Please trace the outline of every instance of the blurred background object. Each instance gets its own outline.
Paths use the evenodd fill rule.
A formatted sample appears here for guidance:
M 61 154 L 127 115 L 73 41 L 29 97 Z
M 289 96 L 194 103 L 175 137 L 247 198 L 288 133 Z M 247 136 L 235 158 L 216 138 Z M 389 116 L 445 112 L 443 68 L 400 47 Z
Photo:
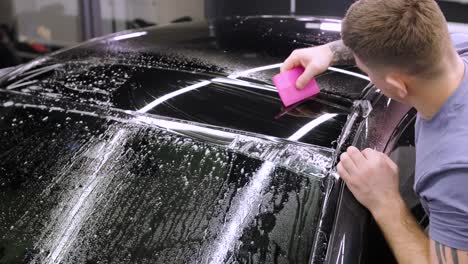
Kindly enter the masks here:
M 16 65 L 20 63 L 20 61 L 15 51 L 14 46 L 12 39 L 14 39 L 14 33 L 12 28 L 5 24 L 1 24 L 3 25 L 0 25 L 0 69 Z
M 205 7 L 203 0 L 63 0 L 0 0 L 0 69 L 26 62 L 37 57 L 62 48 L 72 46 L 89 39 L 120 31 L 170 23 L 185 22 L 204 19 Z
M 269 15 L 322 16 L 341 18 L 354 0 L 202 0 L 0 0 L 0 68 L 17 65 L 61 48 L 71 46 L 86 40 L 104 35 L 129 29 L 141 28 L 156 25 L 160 25 L 226 17 Z M 468 20 L 468 0 L 440 0 L 438 2 L 450 22 L 450 26 L 457 31 L 468 31 L 466 24 Z
M 185 18 L 190 17 L 189 21 L 194 20 L 200 20 L 204 19 L 204 0 L 101 0 L 93 2 L 99 2 L 101 11 L 103 35 L 124 30 L 131 28 L 148 26 L 158 24 L 167 24 L 183 17 Z
M 355 0 L 285 0 L 281 1 L 261 0 L 206 0 L 207 17 L 245 16 L 256 15 L 301 15 L 324 16 L 343 17 L 347 9 Z

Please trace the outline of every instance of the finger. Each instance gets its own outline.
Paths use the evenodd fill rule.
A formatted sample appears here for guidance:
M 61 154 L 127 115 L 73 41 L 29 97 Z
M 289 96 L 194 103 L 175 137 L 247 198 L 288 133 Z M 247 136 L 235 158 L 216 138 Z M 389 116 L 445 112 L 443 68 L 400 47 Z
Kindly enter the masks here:
M 374 158 L 376 151 L 372 149 L 368 148 L 366 148 L 366 149 L 362 151 L 363 156 L 368 160 L 370 160 Z
M 392 170 L 397 171 L 399 170 L 398 165 L 389 157 L 385 154 L 383 154 L 385 160 L 388 165 Z
M 362 164 L 366 162 L 367 160 L 361 152 L 356 147 L 352 146 L 347 149 L 347 152 L 349 156 L 353 161 L 356 166 L 358 167 Z
M 295 52 L 294 52 L 286 59 L 281 67 L 281 72 L 284 72 L 292 69 L 296 67 L 301 65 L 300 61 L 297 56 Z
M 343 153 L 340 157 L 340 162 L 349 174 L 352 175 L 356 173 L 357 172 L 357 168 L 353 161 L 349 156 L 347 153 Z
M 346 182 L 348 182 L 350 179 L 350 175 L 346 170 L 340 162 L 337 166 L 337 171 L 340 177 Z
M 313 65 L 309 64 L 309 66 L 307 66 L 304 72 L 298 79 L 296 83 L 297 88 L 302 89 L 314 78 L 317 73 L 315 68 Z
M 366 158 L 372 164 L 374 164 L 374 166 L 384 166 L 388 165 L 388 156 L 381 152 L 371 149 L 367 149 L 363 151 L 363 154 Z

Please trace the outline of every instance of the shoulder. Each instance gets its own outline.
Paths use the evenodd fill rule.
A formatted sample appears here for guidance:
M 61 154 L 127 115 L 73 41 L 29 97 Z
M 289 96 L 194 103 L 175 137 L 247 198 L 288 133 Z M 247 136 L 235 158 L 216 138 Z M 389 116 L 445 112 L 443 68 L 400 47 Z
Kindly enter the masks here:
M 457 51 L 460 55 L 464 56 L 468 56 L 468 34 L 462 33 L 451 33 L 451 37 Z

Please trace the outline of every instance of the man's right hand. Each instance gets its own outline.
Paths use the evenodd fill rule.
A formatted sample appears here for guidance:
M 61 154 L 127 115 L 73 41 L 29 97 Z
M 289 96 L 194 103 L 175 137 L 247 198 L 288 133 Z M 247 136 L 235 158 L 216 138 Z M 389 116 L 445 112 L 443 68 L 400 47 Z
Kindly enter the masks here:
M 296 86 L 301 89 L 302 89 L 310 82 L 312 78 L 324 72 L 331 66 L 334 56 L 334 55 L 328 44 L 324 45 L 315 47 L 294 50 L 291 55 L 286 59 L 281 68 L 281 72 L 287 71 L 297 67 L 301 66 L 305 68 L 305 72 L 301 75 L 297 81 Z

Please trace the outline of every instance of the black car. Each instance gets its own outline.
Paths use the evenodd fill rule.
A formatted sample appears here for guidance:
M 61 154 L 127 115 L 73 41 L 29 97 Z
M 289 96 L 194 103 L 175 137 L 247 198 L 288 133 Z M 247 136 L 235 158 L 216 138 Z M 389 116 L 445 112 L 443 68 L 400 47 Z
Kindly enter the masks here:
M 406 201 L 423 226 L 427 221 L 412 188 L 414 151 L 413 125 L 415 114 L 413 110 L 383 96 L 358 69 L 352 66 L 333 68 L 316 78 L 322 92 L 317 96 L 288 108 L 283 107 L 270 78 L 279 71 L 280 63 L 296 48 L 319 45 L 339 38 L 340 21 L 321 17 L 238 17 L 154 27 L 99 38 L 3 72 L 0 82 L 0 263 L 390 263 L 395 262 L 379 230 L 368 213 L 354 198 L 337 175 L 335 168 L 339 156 L 348 146 L 369 147 L 386 152 L 401 165 L 401 188 Z

